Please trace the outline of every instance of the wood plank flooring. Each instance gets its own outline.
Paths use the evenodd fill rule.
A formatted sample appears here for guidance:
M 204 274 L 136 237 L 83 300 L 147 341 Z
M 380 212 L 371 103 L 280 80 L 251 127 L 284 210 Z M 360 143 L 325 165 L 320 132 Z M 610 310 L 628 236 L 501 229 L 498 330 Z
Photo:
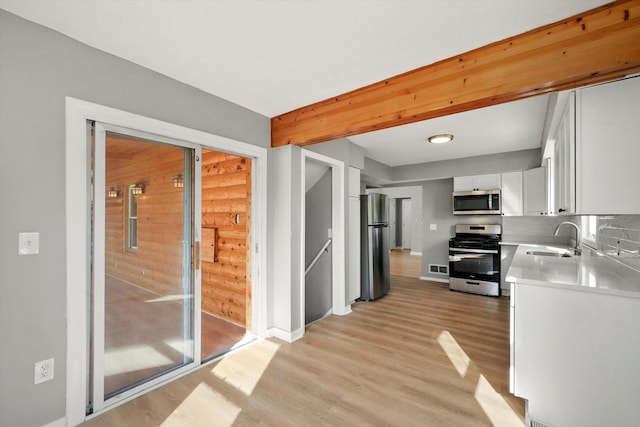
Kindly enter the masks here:
M 107 275 L 105 282 L 106 303 L 105 314 L 105 393 L 110 394 L 181 364 L 184 355 L 168 343 L 180 343 L 182 339 L 183 300 L 160 295 L 154 292 Z M 202 311 L 201 324 L 201 360 L 207 359 L 227 351 L 245 338 L 245 328 Z
M 348 316 L 330 316 L 308 326 L 304 338 L 291 344 L 275 339 L 260 340 L 231 353 L 197 371 L 112 410 L 86 423 L 87 426 L 312 426 L 319 425 L 342 426 L 523 426 L 524 402 L 508 393 L 509 340 L 508 299 L 488 297 L 448 291 L 447 285 L 394 276 L 390 294 L 374 302 L 357 302 Z
M 395 249 L 390 252 L 390 271 L 392 276 L 398 276 L 418 279 L 421 277 L 422 265 L 422 256 L 410 255 L 410 250 L 402 249 Z

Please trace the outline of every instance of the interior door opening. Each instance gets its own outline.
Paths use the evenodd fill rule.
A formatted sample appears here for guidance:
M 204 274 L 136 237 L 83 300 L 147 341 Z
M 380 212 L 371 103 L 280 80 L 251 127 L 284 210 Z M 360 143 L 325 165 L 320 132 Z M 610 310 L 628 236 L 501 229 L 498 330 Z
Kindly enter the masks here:
M 305 326 L 332 313 L 332 309 L 332 215 L 332 167 L 307 157 L 305 161 L 305 216 L 304 220 L 305 244 L 305 300 L 304 304 Z

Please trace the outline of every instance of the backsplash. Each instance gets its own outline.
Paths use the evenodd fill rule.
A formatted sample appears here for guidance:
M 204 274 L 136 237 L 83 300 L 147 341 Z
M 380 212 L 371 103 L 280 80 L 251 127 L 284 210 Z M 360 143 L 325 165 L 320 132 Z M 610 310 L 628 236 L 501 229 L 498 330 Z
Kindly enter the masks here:
M 560 229 L 558 236 L 553 236 L 554 231 L 559 224 L 566 221 L 570 221 L 574 222 L 579 221 L 579 217 L 569 216 L 558 217 L 556 216 L 503 216 L 502 240 L 505 241 L 518 243 L 551 244 L 560 244 L 565 245 L 572 244 L 575 237 L 575 232 L 573 228 L 569 227 L 564 227 Z M 577 222 L 578 226 L 581 223 Z
M 620 262 L 636 270 L 640 271 L 640 215 L 635 215 L 631 216 L 601 216 L 597 217 L 596 224 L 597 228 L 596 235 L 596 249 L 616 259 Z
M 596 219 L 593 229 L 595 233 L 595 245 L 591 242 L 584 242 L 613 259 L 635 270 L 640 272 L 640 215 L 629 215 L 627 216 L 603 216 L 591 217 Z M 563 227 L 558 236 L 553 236 L 554 229 L 563 221 L 571 221 L 580 226 L 581 230 L 588 226 L 588 216 L 542 216 L 540 217 L 503 217 L 503 241 L 545 244 L 572 244 L 575 237 L 575 231 L 570 227 Z

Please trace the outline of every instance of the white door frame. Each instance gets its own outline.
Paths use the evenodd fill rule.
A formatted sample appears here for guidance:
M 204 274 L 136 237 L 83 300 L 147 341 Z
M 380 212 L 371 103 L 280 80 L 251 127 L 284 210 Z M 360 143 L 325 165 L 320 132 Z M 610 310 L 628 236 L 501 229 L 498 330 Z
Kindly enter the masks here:
M 345 228 L 345 167 L 344 162 L 306 149 L 301 149 L 301 174 L 303 181 L 306 175 L 306 159 L 312 159 L 330 167 L 332 172 L 332 275 L 332 314 L 344 315 L 351 312 L 350 304 L 347 303 L 346 283 Z M 305 231 L 304 227 L 306 215 L 306 191 L 304 183 L 301 187 L 300 248 L 300 294 L 301 332 L 300 336 L 304 335 L 305 321 L 305 285 L 306 281 L 305 274 Z
M 66 424 L 72 426 L 82 422 L 86 419 L 85 410 L 86 388 L 88 376 L 87 355 L 88 350 L 87 307 L 88 302 L 86 285 L 90 279 L 89 263 L 91 250 L 90 215 L 89 203 L 90 191 L 88 180 L 91 164 L 87 140 L 87 120 L 93 120 L 187 142 L 209 148 L 252 158 L 252 184 L 253 190 L 252 217 L 252 249 L 253 253 L 252 272 L 252 332 L 259 337 L 267 337 L 266 252 L 257 248 L 266 248 L 267 152 L 265 148 L 127 112 L 72 98 L 66 97 L 66 227 L 67 321 L 67 377 Z
M 413 225 L 412 198 L 403 198 L 401 203 L 402 205 L 402 240 L 401 245 L 402 249 L 409 249 L 413 250 L 412 241 Z

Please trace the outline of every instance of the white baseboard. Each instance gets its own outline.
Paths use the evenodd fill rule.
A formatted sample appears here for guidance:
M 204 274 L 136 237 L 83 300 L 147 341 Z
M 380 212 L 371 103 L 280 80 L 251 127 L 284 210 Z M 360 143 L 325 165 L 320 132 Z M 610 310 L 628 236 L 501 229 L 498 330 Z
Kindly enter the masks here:
M 59 419 L 43 425 L 43 427 L 66 427 L 66 417 L 64 417 Z
M 290 343 L 291 343 L 303 337 L 304 335 L 304 328 L 301 328 L 295 331 L 289 332 L 283 330 L 279 328 L 273 327 L 268 330 L 269 337 L 274 337 Z
M 415 256 L 422 256 L 422 252 L 416 251 L 412 251 L 411 250 L 410 255 Z
M 433 281 L 443 283 L 449 283 L 449 279 L 440 278 L 436 278 L 431 276 L 420 276 L 420 280 L 431 281 Z
M 341 310 L 337 310 L 332 313 L 340 316 L 347 315 L 351 313 L 352 313 L 351 304 L 347 305 L 343 308 Z

